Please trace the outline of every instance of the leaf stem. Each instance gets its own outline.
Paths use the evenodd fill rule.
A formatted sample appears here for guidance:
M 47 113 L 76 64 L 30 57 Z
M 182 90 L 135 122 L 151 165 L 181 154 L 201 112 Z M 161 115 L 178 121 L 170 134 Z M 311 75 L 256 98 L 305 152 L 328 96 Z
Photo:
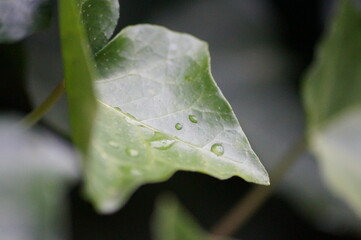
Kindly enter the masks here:
M 290 148 L 288 152 L 282 157 L 280 161 L 270 174 L 270 177 L 272 181 L 272 185 L 268 187 L 264 186 L 258 185 L 254 187 L 248 192 L 246 196 L 241 198 L 231 210 L 217 223 L 212 227 L 211 232 L 212 235 L 226 236 L 234 234 L 236 230 L 240 229 L 252 216 L 260 207 L 271 195 L 287 171 L 292 165 L 306 149 L 307 145 L 305 136 L 302 136 L 296 143 L 295 145 Z
M 65 91 L 64 85 L 64 81 L 61 81 L 48 96 L 42 103 L 31 112 L 27 115 L 21 120 L 21 124 L 23 124 L 29 127 L 33 125 L 39 121 L 51 108 L 59 99 L 64 93 Z

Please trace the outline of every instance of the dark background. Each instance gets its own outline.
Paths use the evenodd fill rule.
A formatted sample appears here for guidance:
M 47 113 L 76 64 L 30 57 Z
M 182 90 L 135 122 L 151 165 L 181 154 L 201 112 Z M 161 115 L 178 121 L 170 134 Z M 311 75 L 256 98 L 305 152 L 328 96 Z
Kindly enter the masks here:
M 300 98 L 302 75 L 312 59 L 315 46 L 334 8 L 333 1 L 241 0 L 120 0 L 120 18 L 118 30 L 128 25 L 140 23 L 150 23 L 161 24 L 174 30 L 190 33 L 209 42 L 214 76 L 225 95 L 229 100 L 254 148 L 269 171 L 276 164 L 278 159 L 303 131 L 304 119 Z M 107 216 L 98 215 L 89 203 L 82 199 L 80 185 L 74 188 L 69 195 L 71 206 L 71 239 L 81 240 L 150 239 L 150 221 L 156 199 L 161 193 L 170 192 L 176 195 L 179 200 L 199 222 L 207 230 L 254 185 L 237 178 L 221 181 L 208 176 L 196 173 L 178 172 L 167 182 L 142 186 L 132 197 L 125 207 L 114 214 Z M 309 212 L 303 212 L 302 204 L 312 198 L 312 201 L 321 201 L 313 195 L 308 195 L 303 188 L 310 189 L 321 185 L 322 192 L 327 192 L 322 185 L 314 159 L 308 155 L 300 160 L 280 187 L 277 193 L 267 201 L 260 210 L 235 236 L 239 239 L 357 239 L 352 236 L 352 228 L 345 227 L 335 233 L 333 228 L 327 225 L 327 214 L 319 218 L 309 217 Z M 36 34 L 25 41 L 10 45 L 0 45 L 0 70 L 3 74 L 0 92 L 0 109 L 4 111 L 25 113 L 40 102 L 62 77 L 61 61 L 55 16 L 52 29 Z M 66 103 L 63 99 L 41 124 L 67 139 L 68 127 L 66 123 Z M 328 197 L 333 199 L 332 194 L 326 193 Z

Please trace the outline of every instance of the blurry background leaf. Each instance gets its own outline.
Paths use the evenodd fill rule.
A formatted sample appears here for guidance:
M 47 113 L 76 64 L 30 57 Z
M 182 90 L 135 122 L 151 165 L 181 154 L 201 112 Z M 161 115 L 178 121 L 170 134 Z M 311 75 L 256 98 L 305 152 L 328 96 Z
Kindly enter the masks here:
M 177 170 L 199 171 L 223 179 L 236 175 L 249 181 L 268 185 L 268 175 L 251 148 L 232 110 L 215 83 L 210 73 L 209 54 L 205 43 L 189 35 L 176 33 L 161 27 L 145 25 L 126 28 L 107 45 L 95 54 L 99 77 L 96 83 L 100 101 L 91 140 L 91 146 L 87 153 L 87 142 L 90 135 L 91 119 L 96 107 L 92 95 L 91 84 L 96 75 L 92 71 L 92 65 L 82 27 L 79 23 L 75 23 L 79 17 L 74 2 L 69 1 L 60 5 L 61 24 L 66 85 L 67 86 L 74 140 L 82 149 L 87 159 L 86 170 L 86 191 L 98 209 L 104 212 L 111 212 L 119 208 L 140 185 L 151 182 L 165 181 Z
M 192 218 L 185 209 L 183 209 L 174 197 L 166 195 L 161 197 L 158 201 L 153 218 L 152 226 L 153 234 L 153 240 L 223 240 L 227 240 L 224 238 L 210 237 Z
M 0 3 L 0 43 L 7 42 L 11 42 L 18 41 L 22 39 L 28 35 L 36 31 L 44 28 L 48 26 L 50 22 L 51 4 L 51 0 L 2 0 Z
M 349 0 L 343 0 L 329 32 L 321 43 L 316 60 L 306 78 L 304 96 L 305 103 L 308 116 L 308 133 L 311 148 L 320 161 L 321 171 L 330 189 L 354 208 L 357 214 L 361 217 L 361 116 L 361 43 L 361 14 Z
M 65 239 L 66 235 L 65 223 L 63 218 L 67 210 L 64 203 L 68 184 L 77 179 L 78 171 L 76 164 L 74 153 L 69 146 L 45 132 L 36 130 L 28 131 L 15 124 L 19 119 L 2 117 L 0 120 L 0 151 L 1 155 L 0 164 L 0 238 L 6 240 L 22 239 L 37 240 L 54 240 Z
M 65 84 L 69 109 L 70 123 L 73 141 L 80 149 L 84 155 L 86 155 L 90 138 L 92 126 L 97 105 L 94 95 L 92 83 L 95 77 L 93 60 L 90 53 L 90 50 L 83 25 L 80 18 L 79 9 L 74 0 L 66 0 L 59 3 L 61 42 L 64 72 Z

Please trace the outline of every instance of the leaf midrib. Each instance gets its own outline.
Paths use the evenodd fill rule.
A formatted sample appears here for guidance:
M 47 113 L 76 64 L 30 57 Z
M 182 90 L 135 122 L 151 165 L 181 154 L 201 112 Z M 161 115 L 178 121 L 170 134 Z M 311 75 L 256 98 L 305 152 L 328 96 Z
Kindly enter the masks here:
M 122 111 L 120 110 L 115 110 L 114 108 L 107 104 L 97 99 L 98 102 L 106 107 L 110 109 L 110 110 L 122 115 L 122 117 L 129 119 L 129 120 L 137 123 L 143 127 L 154 132 L 159 132 L 176 141 L 184 144 L 189 146 L 190 147 L 205 153 L 209 154 L 213 154 L 212 152 L 203 147 L 202 148 L 189 142 L 183 140 L 174 136 L 170 135 L 169 135 L 142 122 L 134 118 L 129 117 L 129 116 Z M 240 164 L 240 162 L 238 162 L 235 160 L 226 156 L 219 156 L 219 158 L 223 159 L 228 160 L 235 163 Z M 204 145 L 207 145 L 211 142 L 208 142 L 208 143 Z

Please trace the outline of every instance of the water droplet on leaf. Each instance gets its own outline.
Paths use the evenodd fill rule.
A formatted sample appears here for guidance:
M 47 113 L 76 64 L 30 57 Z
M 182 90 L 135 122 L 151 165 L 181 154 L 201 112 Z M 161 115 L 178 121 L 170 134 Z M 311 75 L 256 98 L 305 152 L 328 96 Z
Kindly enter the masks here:
M 223 144 L 216 143 L 218 144 L 213 144 L 211 148 L 211 151 L 218 156 L 220 156 L 224 154 L 224 149 L 222 145 Z
M 113 141 L 109 141 L 108 143 L 111 147 L 115 148 L 119 147 L 119 144 L 117 142 Z
M 175 127 L 177 130 L 181 130 L 183 127 L 184 126 L 180 123 L 176 123 Z
M 135 176 L 139 176 L 143 174 L 138 170 L 134 169 L 132 171 L 131 169 L 131 174 Z
M 136 119 L 133 115 L 129 113 L 126 113 L 124 114 L 133 119 Z
M 157 141 L 152 141 L 151 144 L 152 147 L 160 150 L 166 150 L 170 148 L 175 142 L 175 140 L 165 139 Z
M 193 123 L 197 123 L 198 121 L 199 120 L 195 117 L 197 116 L 191 115 L 189 115 L 189 120 Z
M 127 154 L 132 157 L 136 157 L 140 154 L 139 153 L 136 149 L 128 148 L 127 147 L 126 152 Z
M 152 147 L 159 150 L 166 150 L 172 147 L 172 146 L 175 142 L 175 140 L 174 139 L 170 139 L 166 136 L 158 132 L 155 132 L 151 139 L 149 139 L 149 140 L 151 147 Z

